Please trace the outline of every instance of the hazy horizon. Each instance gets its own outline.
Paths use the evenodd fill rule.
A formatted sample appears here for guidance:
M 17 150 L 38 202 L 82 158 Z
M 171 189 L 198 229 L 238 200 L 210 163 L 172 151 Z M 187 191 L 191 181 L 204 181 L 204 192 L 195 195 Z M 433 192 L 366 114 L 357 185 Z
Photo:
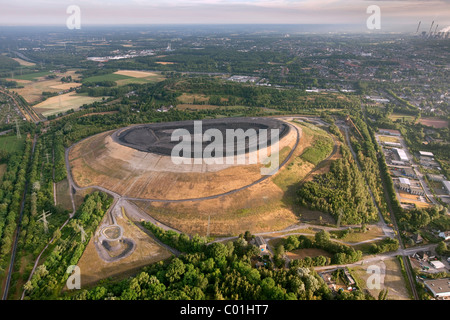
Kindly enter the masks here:
M 366 29 L 366 21 L 370 15 L 366 9 L 371 5 L 378 5 L 381 10 L 381 29 L 374 31 L 383 32 L 414 31 L 421 20 L 421 31 L 428 31 L 434 20 L 433 30 L 438 25 L 437 32 L 450 25 L 450 0 L 417 1 L 413 0 L 384 1 L 348 0 L 161 0 L 87 0 L 69 1 L 47 0 L 18 0 L 11 2 L 0 0 L 2 7 L 0 14 L 0 26 L 65 26 L 68 18 L 67 8 L 71 5 L 76 5 L 80 8 L 81 18 L 81 26 L 107 26 L 190 25 L 284 25 L 341 25 L 353 26 L 357 29 Z

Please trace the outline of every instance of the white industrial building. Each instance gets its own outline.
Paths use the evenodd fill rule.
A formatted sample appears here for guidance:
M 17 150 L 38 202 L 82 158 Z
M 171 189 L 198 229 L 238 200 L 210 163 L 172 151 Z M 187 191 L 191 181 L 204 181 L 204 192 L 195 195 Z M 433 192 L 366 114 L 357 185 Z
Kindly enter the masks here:
M 401 136 L 401 135 L 400 131 L 396 130 L 388 129 L 379 129 L 379 133 L 382 134 L 396 136 Z
M 440 261 L 436 260 L 434 261 L 430 261 L 430 263 L 433 267 L 437 269 L 441 269 L 445 268 L 445 265 Z
M 393 149 L 397 154 L 400 160 L 403 161 L 407 161 L 405 162 L 409 161 L 409 160 L 404 150 L 402 149 L 397 148 L 393 148 Z
M 442 279 L 428 280 L 424 281 L 424 283 L 426 287 L 433 295 L 436 298 L 450 297 L 450 278 L 444 278 Z
M 432 152 L 420 151 L 419 152 L 420 156 L 429 157 L 434 157 L 434 154 Z
M 444 187 L 444 188 L 448 195 L 449 193 L 450 195 L 450 181 L 444 181 L 442 182 Z

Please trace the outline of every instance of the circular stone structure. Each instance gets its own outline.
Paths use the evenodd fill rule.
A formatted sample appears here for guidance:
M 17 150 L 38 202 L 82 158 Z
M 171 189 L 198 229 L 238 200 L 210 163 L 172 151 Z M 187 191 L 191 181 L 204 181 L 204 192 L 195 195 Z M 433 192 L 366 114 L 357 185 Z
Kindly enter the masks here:
M 68 156 L 73 180 L 80 187 L 100 187 L 105 188 L 130 199 L 146 199 L 158 201 L 180 201 L 196 199 L 226 194 L 257 183 L 262 179 L 261 169 L 266 167 L 264 159 L 279 151 L 281 164 L 292 152 L 299 142 L 299 132 L 292 124 L 273 118 L 226 118 L 201 120 L 201 128 L 192 121 L 185 121 L 136 125 L 98 134 L 85 139 L 71 147 Z M 198 159 L 196 151 L 204 156 L 208 154 L 203 152 L 213 141 L 225 148 L 222 162 L 218 162 L 215 154 L 211 153 L 214 162 L 208 162 L 206 158 Z M 175 163 L 171 155 L 172 149 L 186 139 L 191 142 L 192 148 L 188 154 L 182 154 L 183 163 Z M 236 144 L 237 140 L 227 140 L 229 128 L 234 132 L 241 130 L 246 134 L 245 143 Z M 273 146 L 271 133 L 272 129 L 279 129 L 279 142 Z M 244 163 L 237 161 L 237 152 L 244 154 Z M 181 129 L 178 139 L 172 140 L 172 135 Z M 234 154 L 225 152 L 232 143 Z M 220 143 L 215 140 L 218 135 L 224 138 Z M 267 136 L 260 132 L 267 131 Z M 258 144 L 255 150 L 255 140 Z M 193 150 L 198 142 L 197 149 Z M 258 161 L 250 162 L 256 158 Z

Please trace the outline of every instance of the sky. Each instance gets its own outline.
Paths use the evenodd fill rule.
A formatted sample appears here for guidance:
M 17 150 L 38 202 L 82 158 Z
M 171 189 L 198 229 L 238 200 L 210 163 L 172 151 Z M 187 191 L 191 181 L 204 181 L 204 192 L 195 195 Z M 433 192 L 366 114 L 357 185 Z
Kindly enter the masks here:
M 80 9 L 81 26 L 86 25 L 187 24 L 353 24 L 365 26 L 367 20 L 371 14 L 366 12 L 368 7 L 376 4 L 380 9 L 381 30 L 397 25 L 417 26 L 419 21 L 423 21 L 421 31 L 428 31 L 432 21 L 439 25 L 439 30 L 450 25 L 450 0 L 391 0 L 387 1 L 373 0 L 12 0 L 0 0 L 0 26 L 17 25 L 66 25 L 66 21 L 70 15 L 66 12 L 69 5 L 77 5 Z

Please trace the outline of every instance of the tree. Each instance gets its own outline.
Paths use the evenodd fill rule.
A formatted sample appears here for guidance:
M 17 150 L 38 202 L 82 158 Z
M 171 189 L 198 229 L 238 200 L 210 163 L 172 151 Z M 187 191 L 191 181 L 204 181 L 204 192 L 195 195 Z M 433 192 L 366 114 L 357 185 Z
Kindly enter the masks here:
M 165 276 L 169 281 L 170 282 L 174 282 L 177 280 L 179 280 L 185 271 L 185 267 L 184 263 L 178 258 L 174 258 L 168 267 Z
M 446 255 L 448 250 L 448 248 L 445 242 L 443 241 L 441 241 L 436 248 L 436 253 L 437 253 L 442 256 L 442 255 Z
M 330 240 L 330 235 L 327 231 L 323 230 L 321 230 L 315 234 L 315 244 L 319 247 L 323 248 L 327 246 L 329 244 Z
M 386 289 L 381 290 L 378 296 L 378 300 L 386 300 L 388 295 L 388 291 L 389 291 L 386 287 Z

